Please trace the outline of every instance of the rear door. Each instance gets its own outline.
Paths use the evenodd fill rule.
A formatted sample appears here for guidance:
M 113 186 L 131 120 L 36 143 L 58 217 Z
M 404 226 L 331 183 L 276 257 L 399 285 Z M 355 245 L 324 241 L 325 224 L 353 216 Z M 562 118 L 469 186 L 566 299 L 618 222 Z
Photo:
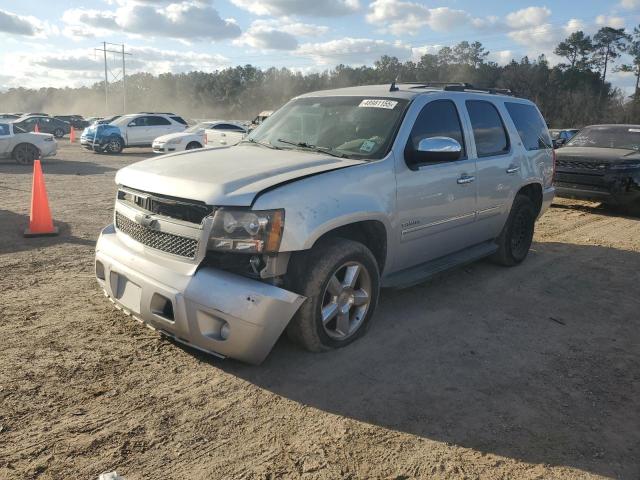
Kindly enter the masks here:
M 151 144 L 157 137 L 183 130 L 166 118 L 159 116 L 148 116 L 148 126 L 147 135 L 145 143 Z
M 469 234 L 474 222 L 476 205 L 476 160 L 468 156 L 468 146 L 459 112 L 461 107 L 456 101 L 449 99 L 437 99 L 425 104 L 416 117 L 405 148 L 404 157 L 396 162 L 397 197 L 398 219 L 400 239 L 397 261 L 398 269 L 406 268 L 455 252 L 473 244 L 474 240 Z M 454 161 L 416 165 L 413 169 L 409 168 L 406 159 L 409 149 L 416 149 L 420 140 L 432 137 L 448 137 L 458 141 L 463 148 L 461 157 Z M 414 102 L 425 101 L 424 96 Z
M 511 140 L 503 119 L 507 112 L 500 112 L 504 107 L 498 102 L 472 99 L 465 102 L 465 106 L 470 122 L 477 161 L 477 177 L 478 191 L 477 214 L 477 224 L 474 232 L 481 241 L 497 237 L 504 225 L 510 209 L 511 202 L 515 193 L 521 184 L 522 153 L 517 149 L 512 148 Z

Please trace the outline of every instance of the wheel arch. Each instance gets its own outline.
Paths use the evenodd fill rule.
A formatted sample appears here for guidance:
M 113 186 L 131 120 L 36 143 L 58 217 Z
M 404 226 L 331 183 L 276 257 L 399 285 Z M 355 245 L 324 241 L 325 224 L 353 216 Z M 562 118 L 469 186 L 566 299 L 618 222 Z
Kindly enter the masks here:
M 541 184 L 536 182 L 532 182 L 522 186 L 515 195 L 523 195 L 528 197 L 533 203 L 536 209 L 536 217 L 539 215 L 542 208 L 543 198 L 543 189 Z
M 27 145 L 32 147 L 35 148 L 38 153 L 38 157 L 42 156 L 41 155 L 41 151 L 39 147 L 33 143 L 25 141 L 22 141 L 14 146 L 11 152 L 11 158 L 15 158 L 15 152 L 20 146 Z
M 364 245 L 371 251 L 377 262 L 380 272 L 382 272 L 387 260 L 388 238 L 388 231 L 386 225 L 380 219 L 360 219 L 362 220 L 352 221 L 333 226 L 323 231 L 322 233 L 316 232 L 315 239 L 309 247 L 312 248 L 326 240 L 332 238 L 344 238 L 358 242 Z

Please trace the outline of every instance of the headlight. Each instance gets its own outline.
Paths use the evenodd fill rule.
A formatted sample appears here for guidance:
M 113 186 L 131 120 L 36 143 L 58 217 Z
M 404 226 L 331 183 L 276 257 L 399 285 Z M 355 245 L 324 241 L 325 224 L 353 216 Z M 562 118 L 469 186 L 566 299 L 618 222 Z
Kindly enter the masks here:
M 640 169 L 640 162 L 632 162 L 630 163 L 625 163 L 613 164 L 608 167 L 612 170 L 625 170 L 636 169 Z
M 173 138 L 175 139 L 171 139 L 166 143 L 171 144 L 180 144 L 182 142 L 182 138 Z
M 279 250 L 284 224 L 284 210 L 255 211 L 242 209 L 220 208 L 213 215 L 213 226 L 208 244 L 208 248 L 212 250 L 229 251 L 240 253 L 275 253 Z

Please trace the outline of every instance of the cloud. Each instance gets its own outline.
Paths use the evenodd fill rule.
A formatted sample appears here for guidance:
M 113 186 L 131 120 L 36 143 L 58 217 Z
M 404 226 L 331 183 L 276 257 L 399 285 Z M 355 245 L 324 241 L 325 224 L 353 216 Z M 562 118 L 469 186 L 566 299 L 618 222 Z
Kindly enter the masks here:
M 497 22 L 497 17 L 475 18 L 465 11 L 446 7 L 429 8 L 422 4 L 409 1 L 395 0 L 375 0 L 370 5 L 370 10 L 366 17 L 367 22 L 381 26 L 383 30 L 398 36 L 417 34 L 421 29 L 427 27 L 434 31 L 445 32 L 470 25 L 476 28 L 484 28 L 492 25 Z
M 316 0 L 231 0 L 233 4 L 254 14 L 259 15 L 297 15 L 308 16 L 331 17 L 341 16 L 351 14 L 359 10 L 360 6 L 359 0 L 326 0 L 322 1 Z
M 258 20 L 254 21 L 246 32 L 239 38 L 234 40 L 234 44 L 241 46 L 245 45 L 254 48 L 262 50 L 295 50 L 298 46 L 297 36 L 309 37 L 321 35 L 329 31 L 328 27 L 296 22 L 290 22 L 288 18 L 284 18 L 280 20 Z
M 509 13 L 506 17 L 506 25 L 512 29 L 529 28 L 539 26 L 545 22 L 551 15 L 551 11 L 546 7 L 530 7 Z
M 411 52 L 411 60 L 415 62 L 419 61 L 424 55 L 429 54 L 434 55 L 438 53 L 440 49 L 446 45 L 434 44 L 432 45 L 425 45 L 417 47 L 412 47 Z
M 0 9 L 0 33 L 5 33 L 17 35 L 36 37 L 44 37 L 51 33 L 55 33 L 56 29 L 32 16 L 22 16 Z
M 640 8 L 640 0 L 621 0 L 619 5 L 623 8 L 629 10 L 634 10 Z
M 65 11 L 62 17 L 66 25 L 65 33 L 72 37 L 92 37 L 97 35 L 96 28 L 99 32 L 120 31 L 136 35 L 167 37 L 186 40 L 209 40 L 214 41 L 239 37 L 242 32 L 234 19 L 222 19 L 209 2 L 202 0 L 185 0 L 172 3 L 160 1 L 156 2 L 136 0 L 132 2 L 118 2 L 119 6 L 116 10 L 106 11 L 78 8 Z
M 306 43 L 301 45 L 294 53 L 298 55 L 311 57 L 320 64 L 328 65 L 333 64 L 340 64 L 363 65 L 370 64 L 384 55 L 396 56 L 400 59 L 406 59 L 410 57 L 412 53 L 411 47 L 400 42 L 388 42 L 383 40 L 379 40 L 363 38 L 353 38 L 347 37 L 337 40 L 333 40 L 320 43 Z
M 615 16 L 600 15 L 596 17 L 596 25 L 602 27 L 606 26 L 614 28 L 621 28 L 625 27 L 625 20 L 623 17 Z

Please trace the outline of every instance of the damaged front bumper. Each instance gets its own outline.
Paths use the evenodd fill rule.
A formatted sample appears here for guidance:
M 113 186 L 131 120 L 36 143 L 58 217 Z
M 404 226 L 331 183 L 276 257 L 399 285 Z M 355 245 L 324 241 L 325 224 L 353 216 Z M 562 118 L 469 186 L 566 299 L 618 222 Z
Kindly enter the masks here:
M 102 231 L 96 247 L 96 276 L 106 295 L 120 308 L 140 321 L 164 334 L 192 347 L 222 357 L 230 357 L 257 365 L 264 360 L 290 320 L 304 301 L 305 297 L 272 285 L 208 267 L 199 268 L 195 265 L 173 268 L 165 263 L 153 261 L 132 248 L 120 239 L 112 224 Z

